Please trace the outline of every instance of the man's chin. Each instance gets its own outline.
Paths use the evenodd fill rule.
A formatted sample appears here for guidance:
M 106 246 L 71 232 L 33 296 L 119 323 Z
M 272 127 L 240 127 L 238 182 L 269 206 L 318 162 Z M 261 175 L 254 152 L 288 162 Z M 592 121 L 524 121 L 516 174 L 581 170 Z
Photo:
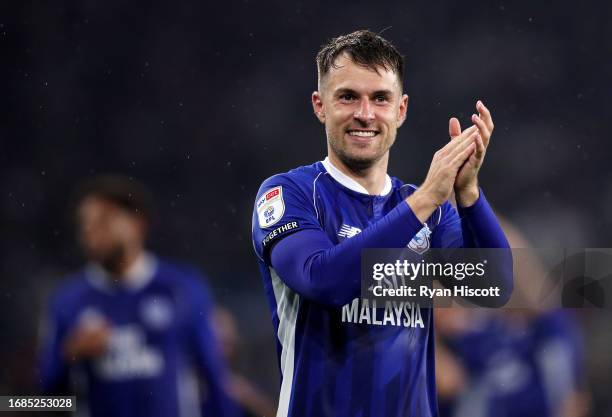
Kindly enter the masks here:
M 348 168 L 354 171 L 362 171 L 370 168 L 380 161 L 388 151 L 381 143 L 359 144 L 348 141 L 337 143 L 330 143 L 331 147 L 330 151 L 334 153 L 337 158 Z
M 381 156 L 377 155 L 360 154 L 356 153 L 351 154 L 347 153 L 339 156 L 339 158 L 345 166 L 354 171 L 360 171 L 368 169 L 373 166 L 380 160 Z
M 98 253 L 90 252 L 87 254 L 89 260 L 100 265 L 104 270 L 113 274 L 120 272 L 122 270 L 124 259 L 122 250 L 117 250 L 112 252 L 104 253 Z

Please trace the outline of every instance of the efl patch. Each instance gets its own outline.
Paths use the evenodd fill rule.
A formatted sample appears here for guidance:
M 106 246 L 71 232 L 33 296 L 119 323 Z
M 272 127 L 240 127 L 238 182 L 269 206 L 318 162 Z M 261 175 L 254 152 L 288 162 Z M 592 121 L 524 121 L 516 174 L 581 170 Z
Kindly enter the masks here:
M 262 229 L 276 224 L 282 217 L 285 211 L 285 207 L 282 195 L 282 186 L 277 186 L 264 193 L 257 201 L 257 209 L 259 224 Z
M 430 247 L 430 238 L 431 232 L 426 223 L 425 225 L 413 238 L 408 244 L 407 247 L 412 250 L 418 254 L 422 254 L 426 252 Z

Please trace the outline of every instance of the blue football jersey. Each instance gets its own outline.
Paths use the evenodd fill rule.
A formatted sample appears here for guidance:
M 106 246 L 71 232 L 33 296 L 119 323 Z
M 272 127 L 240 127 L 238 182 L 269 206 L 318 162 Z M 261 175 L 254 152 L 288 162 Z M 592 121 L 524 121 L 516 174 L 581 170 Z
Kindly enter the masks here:
M 561 415 L 561 406 L 571 393 L 582 388 L 582 343 L 577 326 L 571 314 L 563 310 L 551 310 L 530 319 L 492 316 L 485 320 L 479 320 L 480 325 L 468 331 L 449 337 L 447 341 L 449 347 L 466 369 L 469 380 L 465 390 L 458 398 L 445 404 L 443 415 L 451 417 L 552 417 Z
M 381 195 L 369 195 L 361 185 L 341 172 L 327 160 L 267 178 L 258 192 L 253 215 L 253 243 L 258 259 L 276 336 L 282 383 L 277 416 L 395 416 L 429 417 L 438 415 L 434 374 L 434 344 L 432 311 L 410 302 L 378 302 L 360 298 L 358 287 L 351 301 L 341 306 L 328 305 L 328 298 L 302 294 L 287 283 L 288 277 L 280 276 L 271 261 L 271 252 L 285 238 L 308 230 L 323 231 L 334 245 L 339 245 L 347 239 L 353 239 L 400 205 L 416 188 L 388 175 Z M 422 254 L 430 248 L 459 247 L 463 245 L 462 222 L 456 210 L 447 202 L 436 210 L 425 224 L 419 224 L 413 235 L 405 237 L 405 245 Z M 359 282 L 359 276 L 349 278 L 346 271 L 338 270 L 337 274 L 348 282 Z
M 79 401 L 77 407 L 88 408 L 92 417 L 139 417 L 198 416 L 202 414 L 202 404 L 215 416 L 233 415 L 234 406 L 227 398 L 223 388 L 225 373 L 218 347 L 209 322 L 211 303 L 207 290 L 198 274 L 191 269 L 160 260 L 148 254 L 141 257 L 129 271 L 127 282 L 117 283 L 99 267 L 92 264 L 72 277 L 55 292 L 47 313 L 40 364 L 40 380 L 44 393 L 70 394 L 69 375 L 76 373 L 85 378 L 88 404 Z M 78 326 L 85 325 L 93 326 L 102 322 L 110 324 L 111 332 L 108 350 L 96 359 L 81 361 L 73 366 L 65 358 L 62 351 L 67 335 Z M 196 381 L 207 388 L 203 396 Z

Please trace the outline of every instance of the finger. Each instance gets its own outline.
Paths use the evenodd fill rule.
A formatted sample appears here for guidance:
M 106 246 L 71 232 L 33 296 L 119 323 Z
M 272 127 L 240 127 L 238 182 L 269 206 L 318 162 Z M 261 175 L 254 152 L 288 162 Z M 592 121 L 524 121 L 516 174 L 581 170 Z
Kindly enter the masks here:
M 440 156 L 446 156 L 451 152 L 458 146 L 470 137 L 470 135 L 477 131 L 477 125 L 473 125 L 463 131 L 459 136 L 457 136 L 447 143 L 444 147 L 440 149 Z
M 492 133 L 494 126 L 491 114 L 489 110 L 483 103 L 481 100 L 478 100 L 476 105 L 476 109 L 478 110 L 480 117 L 484 121 L 487 126 L 489 131 Z
M 456 155 L 460 153 L 475 140 L 476 135 L 478 135 L 478 130 L 474 130 L 471 135 L 466 137 L 456 138 L 450 142 L 455 142 L 456 146 L 452 148 L 447 150 L 446 154 L 443 155 L 444 160 L 448 163 L 454 159 Z
M 483 138 L 479 136 L 480 137 L 477 137 L 475 141 L 476 147 L 475 153 L 474 154 L 477 159 L 478 160 L 482 160 L 486 151 L 486 147 L 483 142 Z
M 473 141 L 471 143 L 455 156 L 451 163 L 453 169 L 458 170 L 464 163 L 473 153 L 475 151 L 476 145 Z
M 474 142 L 479 134 L 478 131 L 474 131 L 469 137 L 465 139 L 456 147 L 450 151 L 446 158 L 451 161 L 454 160 L 455 157 L 462 152 Z
M 475 125 L 473 125 L 468 128 L 462 131 L 460 135 L 456 137 L 459 139 L 464 139 L 469 137 L 472 133 L 476 132 L 478 127 Z
M 477 126 L 480 132 L 480 134 L 484 141 L 485 146 L 487 146 L 490 138 L 491 134 L 488 128 L 485 123 L 478 115 L 474 114 L 473 114 L 471 118 L 472 122 Z
M 454 117 L 449 120 L 449 135 L 451 139 L 455 138 L 461 134 L 461 128 L 459 120 Z

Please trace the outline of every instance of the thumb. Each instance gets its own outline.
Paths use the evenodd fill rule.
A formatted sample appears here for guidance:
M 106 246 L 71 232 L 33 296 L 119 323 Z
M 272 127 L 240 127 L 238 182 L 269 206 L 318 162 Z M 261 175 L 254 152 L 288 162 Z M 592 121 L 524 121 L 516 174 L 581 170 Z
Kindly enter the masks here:
M 458 119 L 454 117 L 452 117 L 449 121 L 449 135 L 451 139 L 455 138 L 461 134 L 461 128 L 460 123 Z

